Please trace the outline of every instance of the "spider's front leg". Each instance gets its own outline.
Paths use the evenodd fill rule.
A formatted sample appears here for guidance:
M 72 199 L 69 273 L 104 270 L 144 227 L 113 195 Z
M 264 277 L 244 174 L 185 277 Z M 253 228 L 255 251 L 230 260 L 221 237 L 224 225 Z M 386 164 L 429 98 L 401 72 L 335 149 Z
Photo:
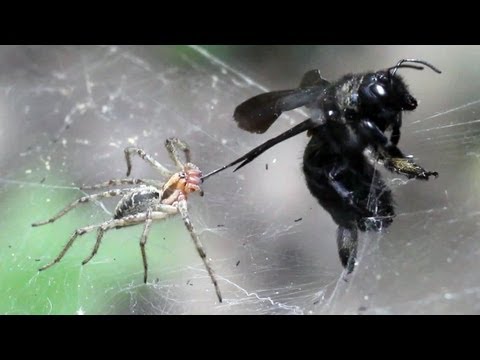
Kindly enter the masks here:
M 133 155 L 137 155 L 146 162 L 161 173 L 163 176 L 168 177 L 172 176 L 173 173 L 171 172 L 157 161 L 150 155 L 146 153 L 143 149 L 135 147 L 128 147 L 124 149 L 125 157 L 127 165 L 127 172 L 126 176 L 130 176 L 132 166 L 131 162 L 131 158 Z
M 178 209 L 181 215 L 185 225 L 190 234 L 198 253 L 201 258 L 215 288 L 216 294 L 220 303 L 222 302 L 222 296 L 218 284 L 214 271 L 211 266 L 208 258 L 201 242 L 196 232 L 195 231 L 188 214 L 187 202 L 184 198 L 180 198 L 178 202 Z
M 177 145 L 184 153 L 187 164 L 191 162 L 191 157 L 190 150 L 188 144 L 177 138 L 171 137 L 173 138 L 168 138 L 165 143 L 166 148 L 171 158 L 178 168 L 183 169 L 184 165 L 180 159 L 176 150 Z

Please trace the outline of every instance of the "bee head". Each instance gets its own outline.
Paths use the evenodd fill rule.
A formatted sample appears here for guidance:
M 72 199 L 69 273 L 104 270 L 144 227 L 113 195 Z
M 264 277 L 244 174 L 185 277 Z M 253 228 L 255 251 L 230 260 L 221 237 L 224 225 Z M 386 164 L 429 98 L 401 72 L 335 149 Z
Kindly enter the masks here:
M 383 70 L 378 71 L 374 73 L 367 74 L 360 86 L 358 94 L 361 106 L 370 111 L 375 111 L 379 112 L 388 111 L 392 111 L 396 112 L 403 111 L 411 111 L 417 108 L 418 102 L 410 93 L 405 82 L 400 76 L 396 74 L 398 69 L 403 68 L 409 68 L 423 71 L 424 67 L 416 65 L 408 64 L 409 63 L 419 63 L 428 67 L 438 73 L 442 73 L 438 69 L 425 61 L 412 59 L 403 59 L 398 62 L 396 66 Z

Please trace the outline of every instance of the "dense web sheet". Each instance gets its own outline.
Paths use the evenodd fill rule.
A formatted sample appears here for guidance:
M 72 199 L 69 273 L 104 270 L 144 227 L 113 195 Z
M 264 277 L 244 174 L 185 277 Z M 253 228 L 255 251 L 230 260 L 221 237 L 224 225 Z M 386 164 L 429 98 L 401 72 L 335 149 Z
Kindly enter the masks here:
M 480 131 L 479 75 L 473 65 L 480 54 L 478 47 L 363 47 L 271 47 L 274 56 L 263 57 L 248 47 L 239 47 L 226 54 L 216 47 L 186 46 L 131 47 L 103 46 L 25 47 L 0 47 L 0 152 L 0 223 L 3 229 L 0 239 L 0 312 L 11 314 L 101 313 L 124 314 L 320 314 L 479 313 L 480 300 L 478 225 L 480 212 L 478 175 L 479 155 L 477 137 Z M 69 202 L 85 194 L 78 186 L 126 176 L 123 148 L 132 144 L 143 148 L 168 168 L 174 169 L 163 146 L 166 137 L 177 136 L 190 144 L 194 161 L 205 173 L 233 160 L 255 146 L 304 119 L 302 111 L 291 112 L 261 137 L 240 131 L 232 120 L 233 109 L 243 100 L 260 92 L 295 86 L 306 69 L 321 68 L 325 77 L 334 79 L 347 72 L 386 67 L 411 54 L 429 60 L 446 72 L 442 77 L 420 72 L 404 73 L 414 95 L 422 101 L 417 111 L 406 118 L 400 148 L 415 155 L 425 168 L 439 171 L 441 177 L 428 183 L 402 179 L 381 170 L 386 181 L 393 190 L 398 214 L 393 225 L 383 234 L 361 234 L 359 266 L 346 282 L 338 258 L 335 240 L 335 224 L 307 191 L 300 164 L 307 137 L 300 135 L 273 148 L 236 174 L 228 170 L 205 181 L 205 197 L 189 197 L 190 214 L 218 277 L 225 303 L 218 304 L 211 282 L 180 218 L 154 224 L 147 246 L 149 262 L 149 283 L 144 286 L 139 242 L 142 226 L 108 232 L 97 255 L 86 267 L 80 263 L 90 253 L 96 235 L 81 237 L 58 265 L 40 274 L 36 270 L 57 255 L 74 229 L 111 218 L 116 199 L 83 205 L 53 224 L 37 228 L 30 227 L 31 222 L 47 219 Z M 159 178 L 158 174 L 135 157 L 131 176 L 139 178 Z M 302 58 L 283 58 L 286 53 L 302 54 Z M 363 60 L 355 63 L 346 53 Z

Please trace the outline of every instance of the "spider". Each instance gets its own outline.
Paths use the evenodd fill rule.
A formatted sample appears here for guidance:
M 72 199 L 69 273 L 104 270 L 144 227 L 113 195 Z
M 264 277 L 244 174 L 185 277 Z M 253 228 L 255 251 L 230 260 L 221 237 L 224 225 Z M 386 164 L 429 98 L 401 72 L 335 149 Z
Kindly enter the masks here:
M 90 186 L 85 186 L 81 189 L 89 190 L 102 189 L 124 185 L 139 185 L 135 187 L 120 189 L 114 189 L 82 197 L 68 205 L 53 217 L 45 221 L 32 224 L 34 227 L 52 223 L 80 204 L 110 197 L 123 196 L 116 206 L 113 218 L 100 224 L 88 226 L 76 229 L 57 257 L 53 261 L 39 269 L 39 271 L 46 270 L 61 261 L 78 236 L 97 230 L 97 240 L 91 253 L 81 264 L 86 265 L 96 254 L 106 231 L 135 225 L 144 224 L 144 228 L 140 240 L 140 246 L 144 270 L 144 283 L 147 282 L 148 265 L 145 247 L 150 229 L 153 221 L 162 220 L 175 215 L 180 214 L 210 277 L 215 289 L 219 302 L 223 301 L 216 277 L 199 237 L 195 231 L 189 216 L 187 204 L 187 198 L 189 194 L 198 191 L 201 197 L 204 191 L 200 188 L 202 173 L 198 167 L 190 162 L 190 150 L 186 143 L 176 138 L 168 138 L 165 143 L 169 155 L 180 172 L 172 173 L 141 148 L 133 147 L 128 147 L 124 149 L 127 166 L 127 177 L 131 174 L 131 157 L 136 154 L 169 180 L 164 183 L 154 180 L 129 178 L 123 179 L 113 179 L 106 182 Z M 177 148 L 184 152 L 186 164 L 180 160 L 177 152 Z

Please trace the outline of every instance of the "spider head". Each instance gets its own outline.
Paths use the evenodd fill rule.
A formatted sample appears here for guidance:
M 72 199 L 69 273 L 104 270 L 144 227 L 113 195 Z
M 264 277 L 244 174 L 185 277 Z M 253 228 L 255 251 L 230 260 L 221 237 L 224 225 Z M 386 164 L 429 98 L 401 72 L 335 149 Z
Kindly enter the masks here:
M 202 182 L 201 178 L 203 175 L 199 168 L 195 165 L 191 163 L 187 163 L 184 167 L 183 172 L 181 173 L 184 177 L 183 179 L 185 182 L 183 186 L 183 193 L 188 194 L 199 190 L 200 197 L 204 195 L 203 190 L 199 187 Z
M 197 166 L 191 163 L 186 163 L 181 171 L 173 174 L 171 178 L 167 181 L 163 187 L 163 193 L 162 200 L 167 200 L 167 202 L 171 202 L 177 200 L 177 196 L 181 194 L 186 197 L 192 192 L 199 191 L 200 196 L 203 196 L 203 191 L 200 187 L 202 173 Z

